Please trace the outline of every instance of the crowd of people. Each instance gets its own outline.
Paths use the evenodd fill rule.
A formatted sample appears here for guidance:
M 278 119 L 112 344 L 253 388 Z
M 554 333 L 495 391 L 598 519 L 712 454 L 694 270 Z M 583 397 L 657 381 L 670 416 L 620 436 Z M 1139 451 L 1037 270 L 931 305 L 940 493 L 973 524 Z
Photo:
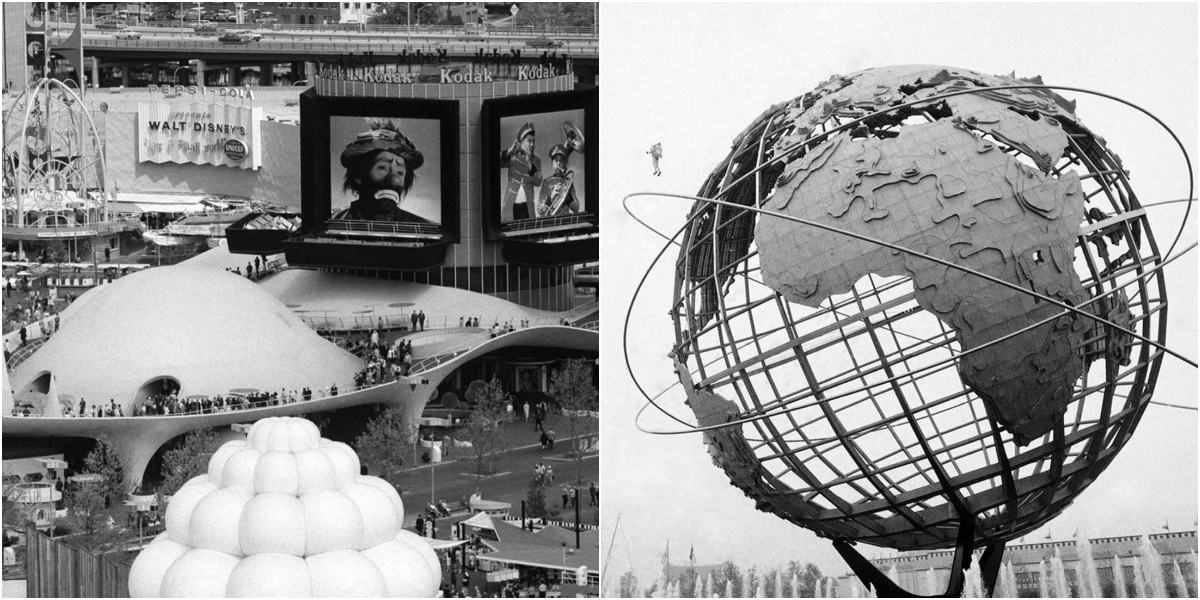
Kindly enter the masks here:
M 242 394 L 179 397 L 177 390 L 152 395 L 133 405 L 130 416 L 163 416 L 187 414 L 209 414 L 283 405 L 309 401 L 316 397 L 329 397 L 338 395 L 337 385 L 333 384 L 328 388 L 315 391 L 307 386 L 297 389 L 282 389 L 276 392 L 253 392 Z M 82 397 L 77 405 L 64 402 L 61 406 L 63 416 L 101 418 L 126 416 L 123 407 L 111 399 L 108 403 L 89 404 Z M 28 407 L 19 407 L 13 411 L 15 416 L 31 416 Z
M 369 335 L 357 340 L 345 339 L 338 341 L 338 345 L 366 361 L 364 368 L 356 374 L 354 380 L 356 387 L 368 387 L 407 376 L 411 370 L 414 360 L 411 340 L 398 339 L 390 345 L 382 337 L 382 330 L 377 328 L 371 331 Z

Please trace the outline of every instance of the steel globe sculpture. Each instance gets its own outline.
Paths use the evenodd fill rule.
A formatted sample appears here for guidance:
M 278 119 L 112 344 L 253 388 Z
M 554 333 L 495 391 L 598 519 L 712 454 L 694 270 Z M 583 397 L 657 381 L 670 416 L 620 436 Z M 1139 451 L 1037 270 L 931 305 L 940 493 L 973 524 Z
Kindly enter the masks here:
M 1164 260 L 1119 158 L 1074 115 L 1074 103 L 1034 81 L 935 66 L 876 68 L 832 78 L 811 92 L 768 109 L 738 136 L 729 155 L 704 182 L 694 205 L 680 239 L 673 308 L 676 370 L 715 464 L 763 510 L 829 538 L 857 571 L 871 568 L 848 544 L 856 542 L 904 550 L 958 547 L 962 567 L 976 547 L 989 546 L 983 565 L 998 567 L 1003 543 L 1036 529 L 1063 511 L 1111 462 L 1135 430 L 1152 392 L 1166 338 Z

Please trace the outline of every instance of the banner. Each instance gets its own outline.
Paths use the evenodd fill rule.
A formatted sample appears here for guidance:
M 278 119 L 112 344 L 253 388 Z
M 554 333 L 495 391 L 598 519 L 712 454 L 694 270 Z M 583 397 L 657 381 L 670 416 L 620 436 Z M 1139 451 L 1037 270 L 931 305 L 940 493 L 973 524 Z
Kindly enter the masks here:
M 179 103 L 157 102 L 140 102 L 138 112 L 139 162 L 217 165 L 257 170 L 261 165 L 261 123 L 264 109 L 216 103 L 184 102 Z

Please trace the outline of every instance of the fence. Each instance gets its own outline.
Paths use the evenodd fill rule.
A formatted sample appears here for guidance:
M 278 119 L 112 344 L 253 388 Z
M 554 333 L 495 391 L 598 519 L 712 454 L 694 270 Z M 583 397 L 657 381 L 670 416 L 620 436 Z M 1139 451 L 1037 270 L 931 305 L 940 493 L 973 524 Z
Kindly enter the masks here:
M 129 565 L 116 563 L 104 556 L 98 556 L 51 538 L 29 525 L 26 529 L 27 550 L 26 557 L 26 597 L 66 597 L 77 598 L 100 597 L 129 597 L 128 587 Z

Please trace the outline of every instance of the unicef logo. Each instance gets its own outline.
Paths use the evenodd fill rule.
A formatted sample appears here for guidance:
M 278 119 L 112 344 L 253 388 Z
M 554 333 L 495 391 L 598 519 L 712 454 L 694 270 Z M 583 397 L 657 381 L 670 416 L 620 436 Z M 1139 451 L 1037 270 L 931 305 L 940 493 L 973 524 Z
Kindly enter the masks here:
M 242 141 L 235 139 L 231 139 L 224 142 L 223 148 L 224 154 L 231 160 L 237 162 L 244 160 L 247 155 L 247 147 Z

